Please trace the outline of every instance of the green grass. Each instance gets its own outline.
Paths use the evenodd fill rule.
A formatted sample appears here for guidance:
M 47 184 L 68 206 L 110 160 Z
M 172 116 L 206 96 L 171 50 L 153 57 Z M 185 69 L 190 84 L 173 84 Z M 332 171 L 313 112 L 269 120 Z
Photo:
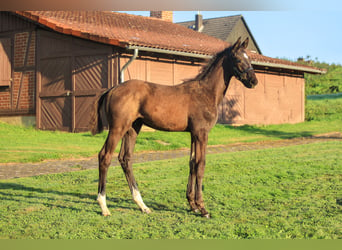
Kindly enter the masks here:
M 95 156 L 101 148 L 106 138 L 107 132 L 92 137 L 89 133 L 68 133 L 56 131 L 40 131 L 33 128 L 27 128 L 10 125 L 0 122 L 0 163 L 13 162 L 37 162 L 48 159 L 77 158 Z M 307 122 L 296 124 L 268 125 L 269 126 L 252 126 L 248 125 L 239 127 L 235 127 L 224 125 L 216 125 L 209 134 L 209 145 L 225 145 L 234 143 L 286 139 L 313 135 L 331 132 L 342 132 L 342 94 L 335 94 L 335 95 L 312 97 L 307 97 L 306 112 Z M 190 135 L 187 133 L 175 133 L 156 131 L 154 132 L 141 132 L 138 137 L 135 151 L 168 150 L 183 148 L 188 148 L 190 144 Z M 120 150 L 118 146 L 116 151 Z
M 320 95 L 307 96 L 306 111 L 306 120 L 309 121 L 315 120 L 316 121 L 330 121 L 334 120 L 342 122 L 342 93 L 338 93 L 340 94 Z
M 84 157 L 96 154 L 104 140 L 104 135 L 98 135 L 93 137 L 89 134 L 75 134 L 56 131 L 43 131 L 37 130 L 32 127 L 28 128 L 17 126 L 9 125 L 5 123 L 0 123 L 0 162 L 36 162 L 48 159 L 57 159 L 75 157 L 75 158 Z
M 153 211 L 151 215 L 142 214 L 132 200 L 124 175 L 119 167 L 110 169 L 108 176 L 107 200 L 112 217 L 101 217 L 99 206 L 95 203 L 98 173 L 94 170 L 49 175 L 0 181 L 0 238 L 7 239 L 102 239 L 106 238 L 119 239 L 133 238 L 138 239 L 286 239 L 341 239 L 342 210 L 342 141 L 332 141 L 298 146 L 221 154 L 207 156 L 207 164 L 204 182 L 204 195 L 207 209 L 212 213 L 212 219 L 208 220 L 190 212 L 185 196 L 188 171 L 188 158 L 160 161 L 134 165 L 134 170 L 144 201 Z

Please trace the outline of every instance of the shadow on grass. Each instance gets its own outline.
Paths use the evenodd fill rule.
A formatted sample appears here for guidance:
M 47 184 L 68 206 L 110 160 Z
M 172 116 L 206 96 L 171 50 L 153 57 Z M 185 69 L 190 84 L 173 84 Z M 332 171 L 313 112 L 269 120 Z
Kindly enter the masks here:
M 307 98 L 309 100 L 322 100 L 331 99 L 329 100 L 334 99 L 338 99 L 342 98 L 342 93 L 336 93 L 334 94 L 330 94 L 314 95 L 308 95 Z
M 80 211 L 89 210 L 89 212 L 95 212 L 88 206 L 91 205 L 97 204 L 96 200 L 97 196 L 88 194 L 83 194 L 53 190 L 46 190 L 39 188 L 31 187 L 20 184 L 12 183 L 0 183 L 0 194 L 4 196 L 6 200 L 11 200 L 15 202 L 23 202 L 23 199 L 25 199 L 25 203 L 37 204 L 37 199 L 42 201 L 40 202 L 46 206 L 55 207 L 76 211 Z M 118 209 L 133 210 L 131 209 L 140 210 L 134 203 L 132 199 L 114 198 L 107 198 L 107 201 L 115 203 L 114 209 Z M 169 208 L 163 204 L 157 203 L 158 202 L 149 201 L 147 205 L 153 210 L 158 211 L 174 211 Z M 61 200 L 67 204 L 74 203 L 83 204 L 84 209 L 77 208 L 76 206 L 66 206 L 55 203 Z M 57 195 L 61 197 L 61 199 L 56 199 L 56 197 L 50 196 L 41 196 L 37 194 L 48 194 Z M 5 190 L 11 190 L 20 191 L 24 193 L 17 193 L 13 194 Z M 67 197 L 70 196 L 74 196 L 80 199 L 75 200 Z M 96 213 L 101 214 L 100 207 Z M 88 201 L 89 199 L 94 201 Z
M 75 196 L 79 198 L 95 199 L 96 197 L 92 195 L 87 194 L 81 195 L 78 193 L 67 192 L 54 190 L 46 190 L 39 188 L 33 187 L 29 187 L 21 184 L 11 183 L 6 183 L 2 182 L 1 184 L 0 182 L 0 190 L 17 190 L 30 192 L 45 193 L 60 195 L 66 195 Z
M 84 132 L 80 134 L 84 137 L 99 138 L 106 138 L 108 134 L 108 129 L 105 128 L 104 131 L 98 134 L 92 135 L 90 131 Z
M 0 194 L 7 198 L 5 200 L 11 200 L 15 202 L 23 202 L 23 198 L 25 203 L 35 204 L 40 203 L 44 205 L 50 207 L 55 207 L 77 211 L 81 211 L 81 209 L 74 207 L 67 206 L 56 204 L 57 199 L 55 197 L 47 195 L 48 196 L 41 196 L 38 194 L 45 194 L 58 195 L 63 198 L 62 200 L 66 203 L 73 203 L 84 204 L 84 206 L 88 206 L 93 203 L 82 199 L 94 199 L 95 201 L 95 196 L 87 194 L 80 195 L 79 193 L 65 192 L 53 190 L 45 190 L 40 188 L 30 187 L 21 184 L 11 183 L 0 183 L 0 190 Z M 21 193 L 16 193 L 14 194 L 10 192 L 6 191 L 7 190 L 21 191 Z M 66 196 L 74 196 L 80 199 L 77 200 L 73 199 Z M 37 202 L 37 200 L 41 200 L 41 202 Z
M 289 139 L 301 137 L 309 137 L 314 135 L 311 131 L 307 131 L 286 132 L 277 130 L 272 130 L 265 128 L 255 126 L 251 125 L 246 125 L 242 126 L 235 127 L 232 129 L 238 130 L 249 133 L 252 135 L 263 135 L 268 137 L 272 137 L 282 139 Z

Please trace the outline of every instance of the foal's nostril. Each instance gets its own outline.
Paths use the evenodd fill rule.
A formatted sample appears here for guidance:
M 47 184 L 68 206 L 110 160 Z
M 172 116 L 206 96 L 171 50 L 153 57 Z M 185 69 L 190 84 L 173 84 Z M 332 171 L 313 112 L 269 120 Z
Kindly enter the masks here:
M 253 87 L 257 85 L 258 83 L 258 82 L 257 78 L 252 78 L 250 82 Z
M 249 86 L 250 84 L 249 88 L 255 88 L 255 86 L 256 86 L 258 82 L 257 79 L 251 79 L 249 82 Z

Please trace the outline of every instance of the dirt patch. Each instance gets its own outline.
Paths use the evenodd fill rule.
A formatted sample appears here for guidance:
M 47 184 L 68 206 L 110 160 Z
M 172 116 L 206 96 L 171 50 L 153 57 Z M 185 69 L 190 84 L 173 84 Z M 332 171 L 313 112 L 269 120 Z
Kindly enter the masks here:
M 167 146 L 172 145 L 170 143 L 160 140 L 155 140 L 156 142 L 162 145 Z

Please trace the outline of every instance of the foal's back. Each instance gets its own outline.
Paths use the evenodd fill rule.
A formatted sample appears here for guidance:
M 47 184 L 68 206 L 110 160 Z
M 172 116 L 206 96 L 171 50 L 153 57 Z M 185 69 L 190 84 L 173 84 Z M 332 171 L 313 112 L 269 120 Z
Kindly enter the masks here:
M 109 94 L 109 102 L 111 106 L 111 110 L 115 110 L 114 117 L 127 117 L 132 122 L 140 117 L 146 125 L 156 129 L 170 131 L 183 131 L 187 130 L 188 126 L 190 109 L 193 104 L 200 101 L 196 97 L 200 87 L 197 82 L 188 82 L 173 86 L 160 85 L 139 80 L 129 80 L 115 88 Z

